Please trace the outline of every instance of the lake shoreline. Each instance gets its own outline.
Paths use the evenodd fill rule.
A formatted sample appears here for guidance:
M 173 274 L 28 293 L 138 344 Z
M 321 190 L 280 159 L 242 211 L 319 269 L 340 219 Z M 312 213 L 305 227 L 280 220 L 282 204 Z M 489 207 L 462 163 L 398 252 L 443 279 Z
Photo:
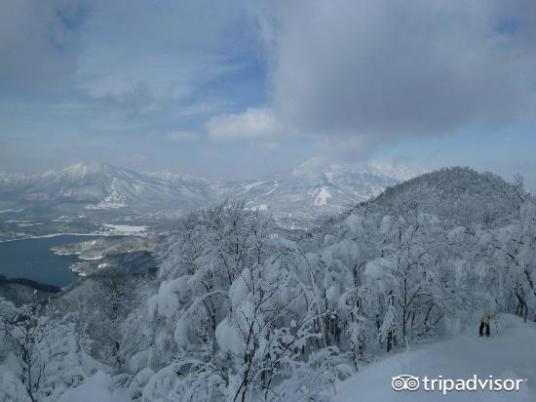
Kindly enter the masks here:
M 11 279 L 19 278 L 32 280 L 38 283 L 60 287 L 66 286 L 80 278 L 85 272 L 79 268 L 83 264 L 93 267 L 106 255 L 110 247 L 113 252 L 123 252 L 142 247 L 148 234 L 119 232 L 119 231 L 99 231 L 88 233 L 52 233 L 36 236 L 29 236 L 0 241 L 0 274 Z
M 29 238 L 0 242 L 0 274 L 9 279 L 28 279 L 41 284 L 51 285 L 61 288 L 74 282 L 79 276 L 69 268 L 81 260 L 75 255 L 58 255 L 53 252 L 52 248 L 60 245 L 88 241 L 100 238 L 107 237 L 97 233 L 85 234 L 80 233 L 70 234 L 55 234 L 40 236 L 28 236 Z
M 43 235 L 23 237 L 11 239 L 0 240 L 0 244 L 5 243 L 23 240 L 51 238 L 63 236 L 82 236 L 103 237 L 126 236 L 140 236 L 144 237 L 147 234 L 136 232 L 131 233 L 125 232 L 95 232 L 93 233 L 56 233 Z
M 23 237 L 17 238 L 12 239 L 0 240 L 0 243 L 5 243 L 23 240 L 39 239 L 48 238 L 52 238 L 62 236 L 116 236 L 116 234 L 105 233 L 101 233 L 95 232 L 97 233 L 56 233 L 43 235 Z

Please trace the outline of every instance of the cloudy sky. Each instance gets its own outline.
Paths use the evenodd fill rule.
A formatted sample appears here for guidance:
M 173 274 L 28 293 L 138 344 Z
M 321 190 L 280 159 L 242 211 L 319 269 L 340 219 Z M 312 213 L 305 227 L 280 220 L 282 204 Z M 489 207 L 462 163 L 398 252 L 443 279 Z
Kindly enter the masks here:
M 189 0 L 1 0 L 0 5 L 0 171 L 25 172 L 64 166 L 77 161 L 102 161 L 142 170 L 169 170 L 216 178 L 246 178 L 289 169 L 310 159 L 354 163 L 382 160 L 426 169 L 452 165 L 465 165 L 502 174 L 509 179 L 516 171 L 524 175 L 529 186 L 536 188 L 536 4 L 533 0 L 271 0 Z

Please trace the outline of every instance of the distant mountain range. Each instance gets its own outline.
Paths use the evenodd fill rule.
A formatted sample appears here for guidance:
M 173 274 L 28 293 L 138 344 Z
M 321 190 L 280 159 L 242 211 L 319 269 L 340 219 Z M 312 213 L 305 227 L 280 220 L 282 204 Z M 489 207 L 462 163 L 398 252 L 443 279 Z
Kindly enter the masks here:
M 18 208 L 47 210 L 54 212 L 96 214 L 111 211 L 115 214 L 143 214 L 171 210 L 184 211 L 204 205 L 211 201 L 213 195 L 208 182 L 198 179 L 144 174 L 106 164 L 85 165 L 80 163 L 61 170 L 55 170 L 36 175 L 0 175 L 0 209 Z
M 230 198 L 236 198 L 244 200 L 248 209 L 268 211 L 282 224 L 288 227 L 302 227 L 344 210 L 381 193 L 385 188 L 411 176 L 407 171 L 388 169 L 376 166 L 358 169 L 342 165 L 317 166 L 313 168 L 306 164 L 288 173 L 256 180 L 223 182 L 213 181 L 166 172 L 150 173 L 141 173 L 106 164 L 85 164 L 79 163 L 60 170 L 54 170 L 35 175 L 5 174 L 0 175 L 0 216 L 17 225 L 34 224 L 36 220 L 52 220 L 68 222 L 73 219 L 85 219 L 93 222 L 116 220 L 160 219 L 179 216 L 196 208 L 206 208 Z
M 341 212 L 360 202 L 367 200 L 379 194 L 389 186 L 399 183 L 400 179 L 386 175 L 374 167 L 358 169 L 342 165 L 331 165 L 321 169 L 313 169 L 305 164 L 286 175 L 256 181 L 229 183 L 221 184 L 221 194 L 228 196 L 232 195 L 245 200 L 248 208 L 253 210 L 257 209 L 270 211 L 277 221 L 287 227 L 303 227 L 303 223 L 319 222 L 324 218 Z

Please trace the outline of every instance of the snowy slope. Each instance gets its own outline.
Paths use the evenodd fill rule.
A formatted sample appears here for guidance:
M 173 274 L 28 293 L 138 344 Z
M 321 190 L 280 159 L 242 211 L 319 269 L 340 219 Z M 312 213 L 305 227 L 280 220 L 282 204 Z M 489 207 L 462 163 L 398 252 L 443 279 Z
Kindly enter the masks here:
M 501 402 L 536 402 L 536 323 L 524 323 L 519 317 L 505 315 L 499 321 L 499 335 L 492 326 L 492 336 L 488 338 L 480 338 L 474 334 L 459 335 L 446 340 L 419 346 L 408 352 L 403 352 L 370 365 L 352 378 L 341 384 L 335 402 L 353 402 L 360 400 L 371 402 L 430 402 L 439 401 L 468 402 L 472 401 Z M 529 379 L 526 383 L 521 383 L 519 392 L 497 392 L 487 391 L 461 392 L 451 391 L 445 396 L 440 391 L 394 391 L 391 387 L 391 377 L 407 373 L 419 377 L 437 378 L 440 374 L 445 378 L 470 378 L 475 374 L 482 379 L 487 379 L 490 374 L 495 378 Z

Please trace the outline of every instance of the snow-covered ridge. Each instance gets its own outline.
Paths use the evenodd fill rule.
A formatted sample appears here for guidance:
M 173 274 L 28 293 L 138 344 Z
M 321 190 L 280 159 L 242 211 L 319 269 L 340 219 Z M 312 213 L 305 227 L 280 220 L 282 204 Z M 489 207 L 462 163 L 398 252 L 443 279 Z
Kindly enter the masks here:
M 64 169 L 51 170 L 39 175 L 0 175 L 0 194 L 4 193 L 10 204 L 2 210 L 9 211 L 17 207 L 58 209 L 58 215 L 70 215 L 65 209 L 75 210 L 80 214 L 118 213 L 124 215 L 133 214 L 181 214 L 195 209 L 213 206 L 229 198 L 239 198 L 245 200 L 250 209 L 269 210 L 280 223 L 288 227 L 303 226 L 326 216 L 336 214 L 348 207 L 377 195 L 388 186 L 398 183 L 396 179 L 368 169 L 336 164 L 305 163 L 291 172 L 261 179 L 232 182 L 211 181 L 167 171 L 148 173 L 140 173 L 102 163 L 90 164 L 77 163 Z

